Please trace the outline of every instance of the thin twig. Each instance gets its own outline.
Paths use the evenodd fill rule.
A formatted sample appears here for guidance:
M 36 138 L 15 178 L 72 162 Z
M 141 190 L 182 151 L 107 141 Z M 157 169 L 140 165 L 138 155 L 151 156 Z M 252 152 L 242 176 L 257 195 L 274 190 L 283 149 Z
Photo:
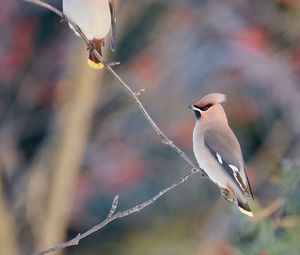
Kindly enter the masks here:
M 107 217 L 108 218 L 112 217 L 115 213 L 116 210 L 118 206 L 119 197 L 118 195 L 114 198 L 110 212 Z
M 138 92 L 134 92 L 130 87 L 112 68 L 113 65 L 105 62 L 97 51 L 91 46 L 89 41 L 85 35 L 78 26 L 67 17 L 59 10 L 48 4 L 38 0 L 22 0 L 31 3 L 47 9 L 55 13 L 62 18 L 60 19 L 71 24 L 71 25 L 84 41 L 88 49 L 90 49 L 96 57 L 104 66 L 107 71 L 115 78 L 119 81 L 125 91 L 134 101 L 137 105 L 144 116 L 161 140 L 161 142 L 169 146 L 184 160 L 193 167 L 186 175 L 168 187 L 162 190 L 150 199 L 129 209 L 115 213 L 118 205 L 118 196 L 115 197 L 110 211 L 106 219 L 82 234 L 79 234 L 74 238 L 70 240 L 52 247 L 46 250 L 35 253 L 34 255 L 41 255 L 46 254 L 72 246 L 78 245 L 81 240 L 101 229 L 114 220 L 122 218 L 134 213 L 139 212 L 153 203 L 162 196 L 179 185 L 185 182 L 190 177 L 195 174 L 200 172 L 202 176 L 206 176 L 203 170 L 193 163 L 193 161 L 166 136 L 160 129 L 148 113 L 138 97 L 145 91 L 141 90 Z
M 41 255 L 48 254 L 55 251 L 63 249 L 67 247 L 74 246 L 78 245 L 81 240 L 89 236 L 98 231 L 114 220 L 119 219 L 140 211 L 152 204 L 158 199 L 169 191 L 188 180 L 188 178 L 200 171 L 196 169 L 192 169 L 183 177 L 168 187 L 162 190 L 150 199 L 131 208 L 124 211 L 120 211 L 116 213 L 114 212 L 117 208 L 118 202 L 118 196 L 116 196 L 112 204 L 112 208 L 106 219 L 97 225 L 93 227 L 87 231 L 81 234 L 79 234 L 74 238 L 70 240 L 52 247 L 46 250 L 41 251 L 33 254 L 34 255 Z

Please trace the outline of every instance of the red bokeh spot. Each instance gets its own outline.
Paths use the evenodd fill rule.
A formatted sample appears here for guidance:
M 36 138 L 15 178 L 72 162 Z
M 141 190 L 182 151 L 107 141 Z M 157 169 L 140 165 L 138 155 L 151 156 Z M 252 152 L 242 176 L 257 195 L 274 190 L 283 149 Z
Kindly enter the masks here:
M 237 39 L 246 47 L 252 50 L 257 51 L 264 51 L 269 47 L 270 43 L 270 39 L 269 39 L 267 34 L 262 28 L 256 27 L 250 27 L 248 28 L 243 30 L 237 34 Z
M 155 62 L 153 58 L 143 55 L 139 55 L 135 60 L 132 66 L 132 68 L 137 77 L 137 79 L 144 80 L 150 80 L 154 78 L 152 77 L 158 77 L 160 72 L 159 71 L 157 67 L 157 63 Z

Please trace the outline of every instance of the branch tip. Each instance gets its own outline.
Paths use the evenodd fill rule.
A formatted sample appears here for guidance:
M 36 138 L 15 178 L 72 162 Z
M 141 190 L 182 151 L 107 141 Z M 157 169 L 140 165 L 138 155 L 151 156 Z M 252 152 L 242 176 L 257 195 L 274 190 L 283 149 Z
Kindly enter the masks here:
M 117 208 L 118 207 L 119 195 L 115 196 L 114 200 L 113 200 L 111 209 L 107 217 L 108 218 L 110 218 L 114 215 Z
M 118 204 L 119 199 L 119 195 L 116 195 L 113 201 L 113 205 L 117 206 Z

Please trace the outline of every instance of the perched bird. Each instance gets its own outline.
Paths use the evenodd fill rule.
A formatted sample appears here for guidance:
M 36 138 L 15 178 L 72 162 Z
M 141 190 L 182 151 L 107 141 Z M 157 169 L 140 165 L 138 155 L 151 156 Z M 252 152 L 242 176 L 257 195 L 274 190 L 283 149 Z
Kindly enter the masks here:
M 196 124 L 193 133 L 193 150 L 200 167 L 204 170 L 210 179 L 221 189 L 221 193 L 224 199 L 238 204 L 240 211 L 245 214 L 251 217 L 254 216 L 247 202 L 247 197 L 251 197 L 253 200 L 253 194 L 251 188 L 245 169 L 244 162 L 240 146 L 238 140 L 229 126 L 225 112 L 221 105 L 226 99 L 225 95 L 217 93 L 212 93 L 204 97 L 194 105 L 188 107 L 194 111 L 196 118 Z
M 86 36 L 90 42 L 91 47 L 95 47 L 98 53 L 102 56 L 102 49 L 104 37 L 110 32 L 110 46 L 112 51 L 115 51 L 116 47 L 116 23 L 115 8 L 113 0 L 63 0 L 63 13 L 73 22 L 79 27 Z M 90 50 L 88 63 L 91 67 L 97 69 L 102 69 L 103 65 L 94 55 Z M 78 35 L 72 25 L 70 26 L 75 32 Z

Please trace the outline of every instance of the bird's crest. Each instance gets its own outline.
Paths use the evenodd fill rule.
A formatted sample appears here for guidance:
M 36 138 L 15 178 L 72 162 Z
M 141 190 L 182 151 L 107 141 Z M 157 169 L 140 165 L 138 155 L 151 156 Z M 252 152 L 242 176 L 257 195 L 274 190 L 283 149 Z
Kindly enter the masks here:
M 226 96 L 224 94 L 216 93 L 212 93 L 207 95 L 197 102 L 196 106 L 198 106 L 200 108 L 204 107 L 208 105 L 212 105 L 219 104 L 226 101 Z

